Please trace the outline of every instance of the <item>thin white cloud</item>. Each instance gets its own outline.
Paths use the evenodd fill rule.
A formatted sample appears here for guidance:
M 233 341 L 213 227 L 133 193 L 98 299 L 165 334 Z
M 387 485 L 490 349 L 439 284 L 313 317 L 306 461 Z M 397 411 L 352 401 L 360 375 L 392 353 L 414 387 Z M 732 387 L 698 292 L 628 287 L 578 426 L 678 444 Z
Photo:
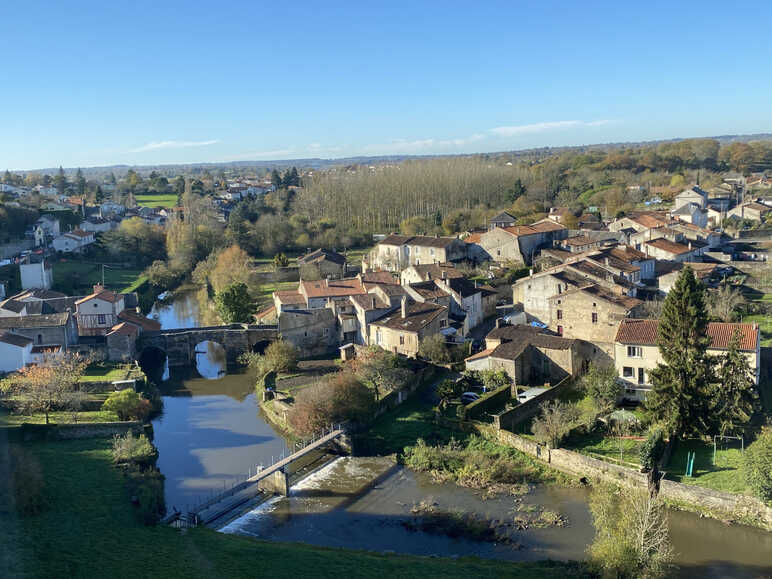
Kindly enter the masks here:
M 191 141 L 168 140 L 166 141 L 156 141 L 150 142 L 140 147 L 130 150 L 131 153 L 135 153 L 159 150 L 160 149 L 186 148 L 207 146 L 219 143 L 219 140 Z
M 559 129 L 601 126 L 611 121 L 607 120 L 585 121 L 578 120 L 566 120 L 558 121 L 546 122 L 512 126 L 502 126 L 490 129 L 490 132 L 497 136 L 504 137 L 509 137 L 534 134 Z

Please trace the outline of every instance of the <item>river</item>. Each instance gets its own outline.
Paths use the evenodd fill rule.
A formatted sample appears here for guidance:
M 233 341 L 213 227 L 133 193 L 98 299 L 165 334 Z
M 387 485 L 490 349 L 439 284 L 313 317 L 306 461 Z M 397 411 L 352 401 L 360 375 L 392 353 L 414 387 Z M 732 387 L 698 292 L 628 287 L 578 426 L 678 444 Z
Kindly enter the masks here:
M 222 530 L 278 541 L 297 541 L 324 546 L 447 556 L 471 555 L 517 561 L 551 558 L 563 560 L 582 559 L 593 534 L 586 489 L 538 485 L 518 502 L 511 496 L 501 496 L 484 500 L 473 491 L 450 484 L 439 484 L 381 457 L 341 457 L 293 485 L 289 498 L 272 498 L 226 525 Z M 163 387 L 164 412 L 153 421 L 159 468 L 166 477 L 166 506 L 183 509 L 237 481 L 251 465 L 266 464 L 288 450 L 286 443 L 260 415 L 250 378 L 243 374 L 219 374 L 217 347 L 202 345 L 196 357 L 202 373 L 215 379 L 202 378 L 196 370 L 174 372 Z M 668 512 L 672 539 L 682 577 L 762 577 L 772 575 L 772 534 L 744 526 L 731 526 L 689 513 L 672 511 Z M 490 519 L 508 521 L 518 514 L 543 507 L 566 517 L 568 525 L 513 531 L 512 543 L 488 543 L 412 530 L 405 524 L 412 519 L 411 507 L 422 502 L 450 511 L 458 509 Z M 197 325 L 199 304 L 195 293 L 179 294 L 172 303 L 154 307 L 152 313 L 166 329 Z

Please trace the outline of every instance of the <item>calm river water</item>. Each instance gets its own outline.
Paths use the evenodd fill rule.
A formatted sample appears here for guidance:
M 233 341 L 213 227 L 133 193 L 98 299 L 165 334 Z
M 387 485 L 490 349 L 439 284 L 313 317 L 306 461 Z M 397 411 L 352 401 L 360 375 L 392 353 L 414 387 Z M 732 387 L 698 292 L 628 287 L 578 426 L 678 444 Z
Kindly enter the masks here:
M 473 491 L 448 484 L 437 484 L 382 457 L 346 457 L 337 459 L 294 485 L 289 498 L 274 498 L 229 523 L 221 530 L 280 541 L 297 541 L 326 546 L 447 556 L 472 555 L 510 560 L 581 559 L 593 535 L 585 488 L 537 487 L 516 504 L 514 498 L 506 496 L 483 500 Z M 159 467 L 166 477 L 167 506 L 182 509 L 238 480 L 251 465 L 266 464 L 288 450 L 284 439 L 261 418 L 254 396 L 252 379 L 243 374 L 221 374 L 221 353 L 212 344 L 202 344 L 196 357 L 201 373 L 192 368 L 186 373 L 174 372 L 164 386 L 164 413 L 153 422 Z M 727 525 L 688 513 L 670 511 L 669 516 L 672 537 L 682 577 L 772 577 L 772 534 L 747 527 Z M 445 510 L 459 509 L 492 519 L 511 520 L 518 510 L 541 507 L 562 514 L 569 520 L 566 527 L 533 528 L 515 533 L 513 544 L 484 543 L 409 530 L 403 523 L 411 518 L 410 509 L 423 500 Z M 165 328 L 182 328 L 198 325 L 198 301 L 194 293 L 178 294 L 173 303 L 155 307 L 152 312 Z

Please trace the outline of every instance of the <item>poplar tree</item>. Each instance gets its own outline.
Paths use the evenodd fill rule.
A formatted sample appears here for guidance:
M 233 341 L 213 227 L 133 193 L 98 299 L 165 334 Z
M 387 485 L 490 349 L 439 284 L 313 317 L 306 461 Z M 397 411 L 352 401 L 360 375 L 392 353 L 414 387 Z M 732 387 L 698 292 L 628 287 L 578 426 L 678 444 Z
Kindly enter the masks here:
M 707 355 L 710 339 L 707 333 L 708 320 L 705 304 L 705 292 L 703 284 L 696 278 L 691 268 L 686 265 L 665 301 L 659 323 L 657 343 L 662 360 L 649 374 L 652 388 L 645 402 L 646 407 L 655 418 L 663 422 L 672 440 L 689 433 L 703 434 L 710 429 L 711 365 Z
M 720 365 L 717 374 L 718 379 L 715 385 L 714 406 L 711 413 L 718 433 L 722 435 L 734 432 L 749 422 L 757 406 L 757 397 L 752 372 L 747 359 L 739 350 L 739 332 L 735 331 L 725 355 L 721 357 Z

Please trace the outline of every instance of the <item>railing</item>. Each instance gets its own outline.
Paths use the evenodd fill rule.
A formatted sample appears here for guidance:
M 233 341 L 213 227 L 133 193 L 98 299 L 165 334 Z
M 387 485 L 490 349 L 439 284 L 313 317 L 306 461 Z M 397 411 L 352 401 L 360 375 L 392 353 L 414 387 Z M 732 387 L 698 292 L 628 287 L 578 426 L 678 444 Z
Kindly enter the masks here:
M 335 424 L 324 428 L 309 439 L 297 441 L 293 444 L 294 452 L 286 456 L 284 452 L 277 458 L 272 455 L 270 466 L 265 467 L 261 464 L 254 465 L 254 471 L 251 466 L 247 473 L 242 475 L 237 475 L 236 480 L 231 483 L 231 488 L 225 488 L 228 484 L 223 481 L 223 491 L 216 494 L 213 490 L 208 493 L 208 497 L 192 505 L 186 505 L 185 511 L 179 511 L 173 506 L 173 512 L 164 517 L 161 522 L 178 528 L 198 526 L 201 520 L 200 514 L 210 507 L 240 492 L 263 479 L 263 473 L 270 474 L 276 470 L 279 465 L 308 448 L 339 430 L 339 435 L 330 439 L 331 440 L 344 433 L 343 425 Z

